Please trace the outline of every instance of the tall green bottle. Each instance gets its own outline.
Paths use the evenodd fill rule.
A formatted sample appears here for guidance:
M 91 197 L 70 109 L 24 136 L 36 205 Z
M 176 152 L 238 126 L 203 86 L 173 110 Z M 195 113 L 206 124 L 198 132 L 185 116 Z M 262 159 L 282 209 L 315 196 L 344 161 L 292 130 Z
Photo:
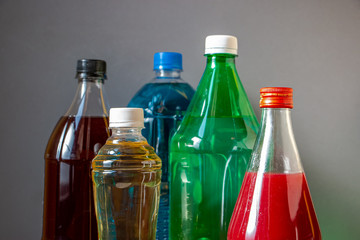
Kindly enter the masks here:
M 207 64 L 202 78 L 185 116 L 170 144 L 170 240 L 219 240 L 226 239 L 229 223 L 238 195 L 259 127 L 258 122 L 237 73 L 235 65 L 235 58 L 237 54 L 237 41 L 236 37 L 224 35 L 214 35 L 206 37 L 205 55 L 207 59 Z

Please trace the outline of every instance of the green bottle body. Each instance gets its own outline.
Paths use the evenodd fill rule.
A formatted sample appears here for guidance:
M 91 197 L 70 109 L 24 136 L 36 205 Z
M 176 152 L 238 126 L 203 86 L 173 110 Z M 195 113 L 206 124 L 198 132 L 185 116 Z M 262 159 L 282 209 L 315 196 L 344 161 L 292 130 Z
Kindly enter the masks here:
M 170 146 L 170 240 L 181 239 L 187 240 L 210 239 L 215 240 L 226 239 L 227 231 L 232 213 L 234 208 L 259 127 L 258 122 L 241 83 L 235 68 L 235 55 L 229 54 L 213 54 L 207 56 L 207 66 L 196 93 L 180 126 L 172 139 Z

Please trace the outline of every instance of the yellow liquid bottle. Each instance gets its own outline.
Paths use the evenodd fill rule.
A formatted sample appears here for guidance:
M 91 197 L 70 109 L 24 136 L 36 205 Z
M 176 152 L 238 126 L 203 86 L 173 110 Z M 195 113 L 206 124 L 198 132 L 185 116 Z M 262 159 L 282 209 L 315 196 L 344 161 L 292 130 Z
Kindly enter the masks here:
M 143 110 L 138 108 L 118 108 L 110 110 L 110 127 L 112 131 L 112 135 L 106 142 L 92 162 L 92 176 L 94 188 L 94 195 L 99 237 L 100 240 L 129 239 L 143 239 L 150 240 L 155 239 L 158 210 L 160 194 L 161 170 L 161 161 L 152 148 L 141 134 L 141 130 L 143 126 Z

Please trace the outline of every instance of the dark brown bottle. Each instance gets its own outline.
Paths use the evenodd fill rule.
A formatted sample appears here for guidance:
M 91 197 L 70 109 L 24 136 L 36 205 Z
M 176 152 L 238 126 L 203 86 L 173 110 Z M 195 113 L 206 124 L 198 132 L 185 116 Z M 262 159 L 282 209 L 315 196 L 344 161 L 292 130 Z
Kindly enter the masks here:
M 58 122 L 49 140 L 45 153 L 45 178 L 43 224 L 42 240 L 94 240 L 98 238 L 96 218 L 93 197 L 93 193 L 91 175 L 91 162 L 97 152 L 104 144 L 109 136 L 108 129 L 108 105 L 106 95 L 103 88 L 104 81 L 106 77 L 105 73 L 106 65 L 105 61 L 99 60 L 82 59 L 78 61 L 77 70 L 78 88 L 75 97 L 71 106 L 67 112 Z

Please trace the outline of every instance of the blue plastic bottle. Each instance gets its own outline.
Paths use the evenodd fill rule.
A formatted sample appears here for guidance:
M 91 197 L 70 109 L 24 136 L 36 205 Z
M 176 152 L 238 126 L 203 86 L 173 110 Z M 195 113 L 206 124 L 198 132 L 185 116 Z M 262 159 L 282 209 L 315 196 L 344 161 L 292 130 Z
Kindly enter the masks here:
M 168 239 L 169 217 L 169 196 L 168 173 L 168 157 L 169 141 L 179 125 L 194 94 L 194 89 L 187 83 L 182 80 L 180 75 L 182 70 L 182 54 L 173 52 L 160 52 L 154 54 L 154 69 L 156 76 L 152 81 L 144 86 L 137 92 L 128 105 L 128 107 L 136 107 L 144 109 L 145 128 L 142 133 L 152 147 L 154 147 L 156 153 L 162 160 L 162 167 L 161 192 L 159 212 L 158 218 L 156 239 L 161 240 Z

